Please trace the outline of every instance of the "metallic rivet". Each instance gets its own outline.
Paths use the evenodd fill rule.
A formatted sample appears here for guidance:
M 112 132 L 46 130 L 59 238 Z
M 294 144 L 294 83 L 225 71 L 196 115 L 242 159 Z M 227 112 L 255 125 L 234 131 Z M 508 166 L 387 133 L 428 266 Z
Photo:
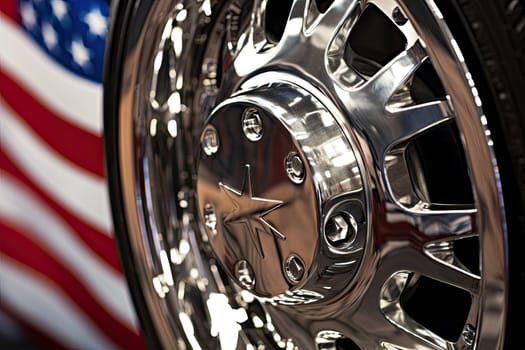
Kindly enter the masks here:
M 253 108 L 250 108 L 245 111 L 242 118 L 242 128 L 245 135 L 249 140 L 254 142 L 258 141 L 262 138 L 263 132 L 263 128 L 261 116 L 257 110 Z
M 240 283 L 243 287 L 250 290 L 254 288 L 255 282 L 255 278 L 254 274 L 253 269 L 249 263 L 245 260 L 241 260 L 236 263 L 235 270 L 236 277 Z
M 285 160 L 285 169 L 288 176 L 291 181 L 297 184 L 303 183 L 305 176 L 305 171 L 303 162 L 299 155 L 295 152 L 290 152 Z
M 304 264 L 298 256 L 294 255 L 290 255 L 286 260 L 285 265 L 285 272 L 288 279 L 291 283 L 295 284 L 301 281 L 305 273 L 305 269 Z
M 470 324 L 466 324 L 462 332 L 462 336 L 465 344 L 470 347 L 471 346 L 474 344 L 476 332 L 475 331 L 475 327 Z
M 217 220 L 214 208 L 211 204 L 206 204 L 204 207 L 203 213 L 205 224 L 205 225 L 213 235 L 217 235 Z
M 325 234 L 329 242 L 334 245 L 338 245 L 352 242 L 355 238 L 357 234 L 358 228 L 357 222 L 353 216 L 349 213 L 343 212 L 345 213 L 340 213 L 328 219 L 325 226 Z
M 401 8 L 397 7 L 393 10 L 392 16 L 394 20 L 395 23 L 400 26 L 404 25 L 408 20 L 407 18 L 400 9 Z
M 219 135 L 218 135 L 217 131 L 213 125 L 207 125 L 202 134 L 201 138 L 201 142 L 203 150 L 206 155 L 210 156 L 218 152 L 220 145 Z

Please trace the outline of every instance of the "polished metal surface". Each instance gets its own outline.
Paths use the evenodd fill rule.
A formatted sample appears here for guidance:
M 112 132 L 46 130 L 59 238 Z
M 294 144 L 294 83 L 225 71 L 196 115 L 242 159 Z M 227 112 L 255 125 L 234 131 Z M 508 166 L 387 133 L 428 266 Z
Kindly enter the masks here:
M 344 244 L 352 243 L 356 236 L 358 232 L 358 224 L 352 214 L 348 213 L 338 213 L 338 214 L 328 219 L 325 228 L 325 233 L 327 236 L 329 243 L 336 246 Z
M 334 118 L 324 106 L 304 89 L 286 81 L 283 75 L 282 80 L 262 85 L 245 83 L 243 92 L 222 102 L 205 122 L 203 134 L 212 129 L 223 140 L 221 148 L 217 153 L 209 154 L 205 150 L 198 158 L 197 183 L 197 197 L 202 221 L 207 222 L 208 207 L 213 206 L 217 225 L 207 231 L 209 242 L 220 264 L 235 279 L 239 261 L 247 262 L 253 269 L 255 281 L 250 289 L 257 296 L 290 303 L 294 293 L 302 296 L 295 301 L 299 304 L 303 302 L 302 294 L 314 292 L 320 300 L 337 293 L 349 282 L 356 271 L 366 242 L 366 226 L 358 232 L 355 218 L 350 228 L 353 239 L 345 242 L 345 259 L 354 262 L 345 267 L 339 266 L 341 258 L 332 260 L 322 251 L 328 248 L 326 242 L 319 239 L 324 219 L 333 208 L 330 201 L 338 197 L 337 204 L 345 197 L 365 209 L 365 200 L 359 166 L 351 144 Z M 339 276 L 340 282 L 334 285 L 334 276 Z
M 130 239 L 149 312 L 164 347 L 185 349 L 244 348 L 320 349 L 335 347 L 337 342 L 347 337 L 361 349 L 501 349 L 505 324 L 507 289 L 504 221 L 496 167 L 479 97 L 461 54 L 432 0 L 334 0 L 324 12 L 316 8 L 316 1 L 293 0 L 279 41 L 267 38 L 267 13 L 270 0 L 242 1 L 173 1 L 148 2 L 136 42 L 130 45 L 123 70 L 120 124 L 121 170 Z M 448 123 L 457 124 L 474 199 L 472 204 L 436 203 L 422 196 L 408 170 L 407 147 L 417 137 Z M 416 321 L 405 309 L 403 301 L 423 277 L 465 292 L 471 300 L 460 336 L 450 340 Z M 407 45 L 369 75 L 358 71 L 348 59 L 347 41 L 366 9 L 374 7 L 400 31 Z M 446 93 L 446 97 L 418 103 L 407 93 L 416 72 L 426 62 L 431 62 Z M 455 253 L 455 246 L 473 239 L 479 244 L 479 269 L 468 268 Z
M 298 154 L 294 152 L 290 152 L 287 156 L 285 160 L 285 169 L 288 176 L 291 181 L 297 184 L 303 183 L 305 176 L 305 172 L 304 165 L 301 158 Z

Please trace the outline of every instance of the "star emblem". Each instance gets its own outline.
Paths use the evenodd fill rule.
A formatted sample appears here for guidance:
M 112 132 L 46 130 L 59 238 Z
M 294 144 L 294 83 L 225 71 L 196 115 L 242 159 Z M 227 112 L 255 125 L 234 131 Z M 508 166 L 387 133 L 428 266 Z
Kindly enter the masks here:
M 283 201 L 258 197 L 254 196 L 250 165 L 246 165 L 243 186 L 241 190 L 236 189 L 221 182 L 219 184 L 220 188 L 231 201 L 233 208 L 223 219 L 225 225 L 238 224 L 242 224 L 255 246 L 260 256 L 264 259 L 264 252 L 260 238 L 260 233 L 263 232 L 281 240 L 286 240 L 285 236 L 265 218 L 268 214 L 278 209 L 284 205 Z

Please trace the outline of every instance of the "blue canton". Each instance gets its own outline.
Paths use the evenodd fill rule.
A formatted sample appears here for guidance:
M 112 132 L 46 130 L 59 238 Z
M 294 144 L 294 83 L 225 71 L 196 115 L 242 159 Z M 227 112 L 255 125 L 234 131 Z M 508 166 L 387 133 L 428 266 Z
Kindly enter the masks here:
M 59 63 L 67 69 L 92 81 L 101 82 L 102 78 L 104 55 L 104 50 L 108 24 L 108 3 L 104 0 L 20 0 L 18 4 L 21 23 L 27 32 L 43 49 Z

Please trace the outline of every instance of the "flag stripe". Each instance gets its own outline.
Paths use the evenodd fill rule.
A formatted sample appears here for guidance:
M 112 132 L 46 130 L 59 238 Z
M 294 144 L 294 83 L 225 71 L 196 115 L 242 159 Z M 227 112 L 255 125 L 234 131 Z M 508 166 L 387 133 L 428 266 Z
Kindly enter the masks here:
M 5 235 L 0 250 L 1 253 L 38 272 L 56 284 L 59 289 L 66 294 L 72 302 L 90 318 L 92 323 L 103 333 L 117 343 L 119 347 L 128 349 L 139 342 L 139 336 L 116 320 L 106 309 L 100 305 L 97 301 L 86 289 L 82 282 L 37 244 L 32 240 L 28 238 L 29 235 L 19 227 L 15 228 L 13 224 L 6 222 L 0 223 L 0 232 L 4 232 Z M 112 289 L 107 285 L 107 291 Z
M 2 176 L 3 180 L 0 183 L 0 191 L 4 200 L 0 202 L 0 219 L 13 223 L 24 229 L 28 236 L 57 259 L 77 276 L 83 280 L 87 287 L 110 312 L 129 328 L 136 330 L 138 325 L 127 287 L 123 276 L 106 267 L 100 259 L 90 253 L 86 246 L 76 237 L 75 233 L 70 231 L 67 225 L 49 210 L 43 203 L 30 193 L 17 181 L 8 176 Z M 31 213 L 32 219 L 27 221 L 27 212 Z
M 77 237 L 83 240 L 93 253 L 97 254 L 102 259 L 112 268 L 117 272 L 121 272 L 120 262 L 117 255 L 114 240 L 108 235 L 102 233 L 74 215 L 54 200 L 28 177 L 23 172 L 4 152 L 0 151 L 0 169 L 16 178 L 28 188 L 36 199 L 37 197 L 44 203 L 67 223 L 77 235 Z M 0 178 L 4 175 L 0 173 Z
M 0 52 L 0 60 L 4 69 L 10 72 L 15 79 L 28 90 L 42 101 L 46 101 L 49 107 L 78 127 L 98 135 L 102 134 L 102 85 L 82 78 L 66 70 L 58 64 L 42 50 L 21 29 L 4 15 L 0 12 L 0 35 L 2 48 Z M 49 82 L 53 82 L 53 88 L 49 89 Z
M 56 341 L 63 344 L 67 347 L 77 349 L 117 349 L 116 345 L 103 334 L 99 330 L 75 304 L 58 288 L 44 276 L 18 263 L 6 255 L 0 253 L 0 279 L 3 285 L 10 286 L 2 289 L 2 303 L 18 315 L 22 317 Z M 34 311 L 37 304 L 38 312 Z
M 4 1 L 0 1 L 0 13 L 6 14 L 5 15 L 4 19 L 0 14 L 0 21 L 5 20 L 11 20 L 16 21 L 18 18 L 18 13 L 16 3 L 16 1 L 12 1 L 2 0 Z
M 104 174 L 102 134 L 102 94 L 101 75 L 108 16 L 108 3 L 104 0 L 91 0 L 83 2 L 48 0 L 8 0 L 0 2 L 0 315 L 4 312 L 44 338 L 44 343 L 35 343 L 36 347 L 83 349 L 144 348 L 136 315 L 125 279 L 121 270 L 114 240 L 107 185 Z
M 0 95 L 2 95 L 7 105 L 22 119 L 26 122 L 26 127 L 29 127 L 45 141 L 52 148 L 70 161 L 99 177 L 104 177 L 103 152 L 102 138 L 96 135 L 81 129 L 70 123 L 63 117 L 57 116 L 38 100 L 34 98 L 28 93 L 16 82 L 11 78 L 7 72 L 0 67 Z
M 104 233 L 111 232 L 112 224 L 109 206 L 109 199 L 105 181 L 85 171 L 81 168 L 68 161 L 46 146 L 33 131 L 26 128 L 20 120 L 9 112 L 5 106 L 0 103 L 0 117 L 2 121 L 1 142 L 4 150 L 20 167 L 26 174 L 51 196 L 78 216 L 91 224 Z

